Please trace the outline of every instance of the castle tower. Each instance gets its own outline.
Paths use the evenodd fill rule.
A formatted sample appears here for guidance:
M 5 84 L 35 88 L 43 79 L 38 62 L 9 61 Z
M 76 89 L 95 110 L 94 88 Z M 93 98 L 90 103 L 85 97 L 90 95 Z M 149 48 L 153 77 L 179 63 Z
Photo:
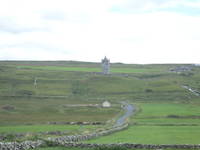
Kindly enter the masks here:
M 106 58 L 106 55 L 104 59 L 102 59 L 101 63 L 102 61 L 102 73 L 105 74 L 110 74 L 110 60 Z

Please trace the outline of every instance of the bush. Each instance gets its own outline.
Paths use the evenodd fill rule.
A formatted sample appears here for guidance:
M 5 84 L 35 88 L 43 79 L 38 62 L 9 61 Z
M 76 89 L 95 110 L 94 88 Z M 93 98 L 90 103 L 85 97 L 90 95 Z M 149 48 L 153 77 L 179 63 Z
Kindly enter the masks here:
M 28 96 L 34 95 L 34 92 L 33 91 L 25 90 L 20 90 L 22 91 L 18 91 L 18 94 L 25 96 L 23 95 Z
M 14 106 L 6 105 L 1 107 L 3 108 L 2 109 L 9 111 L 14 110 L 16 108 Z
M 166 117 L 171 118 L 180 118 L 180 116 L 176 115 L 169 115 Z
M 88 93 L 89 91 L 89 89 L 87 83 L 83 83 L 79 81 L 76 81 L 72 83 L 72 89 L 71 87 L 72 94 L 77 95 L 84 95 Z
M 59 145 L 55 142 L 47 140 L 45 140 L 45 143 L 46 147 L 54 147 Z
M 145 92 L 149 93 L 154 91 L 151 89 L 145 89 Z
M 6 135 L 5 139 L 9 141 L 14 141 L 16 138 L 17 137 L 13 134 L 10 134 Z

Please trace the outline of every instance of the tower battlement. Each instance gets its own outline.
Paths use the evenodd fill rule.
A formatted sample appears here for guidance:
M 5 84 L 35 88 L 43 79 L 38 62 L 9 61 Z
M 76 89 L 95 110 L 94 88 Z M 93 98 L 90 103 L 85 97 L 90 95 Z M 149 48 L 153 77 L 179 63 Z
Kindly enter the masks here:
M 104 60 L 103 58 L 101 62 L 102 64 L 102 73 L 105 74 L 110 74 L 110 60 L 105 56 Z

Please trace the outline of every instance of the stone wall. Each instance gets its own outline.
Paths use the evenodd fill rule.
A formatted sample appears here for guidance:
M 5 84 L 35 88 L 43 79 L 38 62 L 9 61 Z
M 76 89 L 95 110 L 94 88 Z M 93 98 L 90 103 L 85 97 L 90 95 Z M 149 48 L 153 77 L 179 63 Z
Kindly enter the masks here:
M 65 136 L 53 138 L 51 137 L 48 138 L 48 141 L 54 142 L 54 143 L 63 145 L 63 144 L 71 142 L 79 142 L 85 140 L 87 140 L 101 136 L 107 135 L 112 133 L 118 131 L 122 130 L 128 127 L 128 124 L 123 124 L 125 125 L 115 127 L 105 130 L 97 132 L 94 132 L 89 134 L 81 135 L 77 135 Z
M 53 124 L 64 125 L 105 125 L 105 122 L 84 122 L 78 121 L 80 122 L 48 122 L 48 124 L 52 124 L 55 125 Z
M 45 141 L 37 140 L 39 141 L 25 141 L 21 143 L 14 142 L 10 142 L 4 143 L 0 142 L 0 150 L 25 150 L 32 149 L 43 146 L 46 144 Z
M 145 144 L 132 144 L 128 143 L 114 144 L 95 144 L 79 143 L 67 143 L 63 145 L 66 147 L 75 147 L 86 148 L 90 148 L 105 147 L 105 148 L 108 147 L 117 147 L 129 149 L 137 149 L 135 148 L 140 149 L 165 149 L 169 148 L 174 149 L 198 149 L 200 148 L 200 144 L 198 145 L 191 145 L 187 144 L 179 145 L 161 145 Z
M 88 148 L 100 148 L 98 147 L 106 148 L 110 148 L 115 147 L 127 149 L 152 149 L 156 150 L 157 149 L 190 149 L 200 149 L 200 144 L 198 145 L 191 145 L 187 144 L 177 145 L 162 145 L 144 144 L 132 144 L 128 143 L 114 144 L 94 144 L 80 143 L 76 143 L 72 142 L 74 143 L 57 144 L 59 143 L 53 145 L 58 146 L 71 147 Z M 25 150 L 32 149 L 47 145 L 48 147 L 48 143 L 45 141 L 24 141 L 26 142 L 18 143 L 14 142 L 8 143 L 1 143 L 0 141 L 0 150 Z
M 44 145 L 48 145 L 48 142 L 54 143 L 55 145 L 59 145 L 66 146 L 71 143 L 79 142 L 81 141 L 90 139 L 95 138 L 99 136 L 110 134 L 117 131 L 124 129 L 128 127 L 128 124 L 124 124 L 123 126 L 114 127 L 109 129 L 97 132 L 94 132 L 89 134 L 81 135 L 77 135 L 65 136 L 54 138 L 50 137 L 46 140 L 31 141 L 27 141 L 20 143 L 14 142 L 10 142 L 4 143 L 0 142 L 0 150 L 22 150 L 33 149 Z

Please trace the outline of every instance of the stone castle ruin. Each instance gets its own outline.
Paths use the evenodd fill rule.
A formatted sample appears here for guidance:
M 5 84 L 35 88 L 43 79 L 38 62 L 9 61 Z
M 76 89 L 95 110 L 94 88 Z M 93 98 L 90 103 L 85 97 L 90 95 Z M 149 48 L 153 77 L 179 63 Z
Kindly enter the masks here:
M 105 74 L 110 74 L 110 60 L 106 58 L 106 55 L 104 59 L 103 58 L 101 62 L 102 64 L 102 73 Z

